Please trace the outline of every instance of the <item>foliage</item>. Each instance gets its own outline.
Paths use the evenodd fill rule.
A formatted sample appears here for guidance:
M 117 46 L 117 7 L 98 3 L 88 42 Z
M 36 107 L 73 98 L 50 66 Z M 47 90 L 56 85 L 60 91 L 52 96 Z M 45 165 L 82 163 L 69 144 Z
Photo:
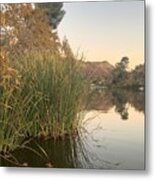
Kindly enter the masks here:
M 128 57 L 123 57 L 119 63 L 116 63 L 115 67 L 111 74 L 110 75 L 107 79 L 107 84 L 110 84 L 114 86 L 124 86 L 126 82 L 127 74 L 127 68 L 129 61 Z
M 145 74 L 144 65 L 140 65 L 136 66 L 134 70 L 129 73 L 128 80 L 128 86 L 131 86 L 135 88 L 144 87 L 145 83 Z
M 65 11 L 61 8 L 63 7 L 63 3 L 61 2 L 54 2 L 52 3 L 37 3 L 34 5 L 38 8 L 40 8 L 44 10 L 48 20 L 49 25 L 53 28 L 51 29 L 56 29 L 57 27 L 61 21 L 65 13 Z
M 80 70 L 80 61 L 77 61 L 72 52 L 67 40 L 65 39 L 62 44 L 60 42 L 56 32 L 52 30 L 51 22 L 54 22 L 56 27 L 62 18 L 58 17 L 62 12 L 62 3 L 58 3 L 53 6 L 51 3 L 48 9 L 47 4 L 42 8 L 33 8 L 31 4 L 4 4 L 0 12 L 1 18 L 1 32 L 0 77 L 0 123 L 1 127 L 0 132 L 0 151 L 5 152 L 9 150 L 12 150 L 20 144 L 22 140 L 28 136 L 35 136 L 46 137 L 49 135 L 55 137 L 74 132 L 76 130 L 77 114 L 81 109 L 83 104 L 83 99 L 85 95 L 85 80 L 84 80 Z M 45 12 L 46 8 L 49 10 L 54 8 L 50 15 L 50 25 L 47 15 Z M 52 15 L 56 21 L 56 22 L 52 19 Z
M 1 137 L 5 143 L 9 142 L 8 146 L 10 146 L 10 139 L 17 139 L 21 136 L 25 137 L 27 133 L 28 134 L 34 136 L 45 136 L 49 135 L 54 136 L 62 135 L 66 133 L 72 133 L 76 128 L 77 113 L 79 112 L 82 107 L 84 95 L 85 95 L 84 86 L 85 88 L 85 82 L 80 72 L 79 64 L 73 59 L 62 58 L 58 61 L 54 59 L 48 54 L 43 56 L 42 54 L 34 53 L 30 53 L 21 58 L 20 56 L 15 63 L 10 63 L 12 67 L 11 66 L 10 72 L 14 73 L 14 75 L 7 78 L 1 86 L 0 106 L 0 110 L 1 128 Z M 15 71 L 12 69 L 16 69 Z
M 52 52 L 52 54 L 58 56 L 59 54 L 59 50 L 60 46 L 59 39 L 57 35 L 57 33 L 52 31 L 52 27 L 48 24 L 48 20 L 45 15 L 45 13 L 41 8 L 37 8 L 33 9 L 32 4 L 6 4 L 2 6 L 4 10 L 1 10 L 1 43 L 1 49 L 9 55 L 12 59 L 16 60 L 17 57 L 21 54 L 27 53 L 28 51 L 32 50 L 46 52 Z
M 105 85 L 112 88 L 128 88 L 137 90 L 142 87 L 144 87 L 144 82 L 145 76 L 144 69 L 144 65 L 139 65 L 135 67 L 136 68 L 131 71 L 127 71 L 128 66 L 129 62 L 129 59 L 127 57 L 123 57 L 119 63 L 116 63 L 115 67 L 111 73 L 106 79 L 105 81 Z

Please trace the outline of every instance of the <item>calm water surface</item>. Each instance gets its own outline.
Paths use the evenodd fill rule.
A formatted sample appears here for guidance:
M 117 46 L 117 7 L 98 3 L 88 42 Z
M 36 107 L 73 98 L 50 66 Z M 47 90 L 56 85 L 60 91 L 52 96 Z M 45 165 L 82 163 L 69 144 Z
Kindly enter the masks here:
M 78 135 L 74 137 L 67 136 L 63 139 L 60 138 L 56 140 L 52 139 L 42 140 L 36 139 L 31 141 L 26 145 L 30 148 L 16 149 L 12 154 L 20 164 L 24 164 L 27 166 L 38 167 L 83 168 L 117 169 L 144 169 L 144 92 L 98 92 L 90 95 L 90 96 L 86 110 L 79 113 L 81 118 L 78 129 Z M 13 166 L 16 164 L 3 160 L 2 161 L 2 166 Z M 44 151 L 41 151 L 43 147 Z
M 85 160 L 82 156 L 79 151 L 79 159 L 83 167 L 91 168 L 120 169 L 144 169 L 144 114 L 135 110 L 135 109 L 128 104 L 128 109 L 129 115 L 128 120 L 122 120 L 119 114 L 116 113 L 114 108 L 110 109 L 107 113 L 100 111 L 93 110 L 85 112 L 84 118 L 81 123 L 80 134 L 80 140 L 83 146 L 83 152 L 87 158 Z

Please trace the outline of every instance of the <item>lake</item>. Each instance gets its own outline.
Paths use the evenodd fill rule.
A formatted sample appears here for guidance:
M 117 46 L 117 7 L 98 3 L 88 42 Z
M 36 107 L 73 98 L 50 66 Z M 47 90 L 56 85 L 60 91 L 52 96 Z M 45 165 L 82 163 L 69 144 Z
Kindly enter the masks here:
M 77 134 L 73 136 L 66 135 L 64 138 L 58 137 L 57 139 L 51 138 L 45 139 L 47 140 L 37 139 L 27 140 L 27 144 L 23 149 L 22 147 L 18 148 L 11 153 L 9 160 L 1 159 L 1 166 L 20 166 L 43 167 L 66 168 L 84 168 L 107 169 L 135 169 L 140 170 L 144 169 L 144 146 L 145 142 L 144 133 L 145 126 L 144 113 L 144 92 L 139 91 L 137 92 L 123 90 L 98 90 L 89 94 L 85 109 L 78 114 L 80 118 Z

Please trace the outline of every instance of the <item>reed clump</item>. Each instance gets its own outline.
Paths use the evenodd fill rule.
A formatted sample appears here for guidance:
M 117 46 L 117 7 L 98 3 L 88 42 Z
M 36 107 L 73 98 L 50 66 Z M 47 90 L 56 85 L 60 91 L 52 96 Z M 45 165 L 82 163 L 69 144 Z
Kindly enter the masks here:
M 31 137 L 39 136 L 43 137 L 50 136 L 57 137 L 72 133 L 76 130 L 77 124 L 77 115 L 83 105 L 83 101 L 85 97 L 85 81 L 81 73 L 80 66 L 80 61 L 76 61 L 72 56 L 65 57 L 53 58 L 49 53 L 43 54 L 36 52 L 30 52 L 25 54 L 14 61 L 10 60 L 8 62 L 9 66 L 5 64 L 3 67 L 1 64 L 0 83 L 0 145 L 0 151 L 7 151 L 7 149 L 13 149 L 13 147 L 17 147 L 26 136 L 33 136 Z

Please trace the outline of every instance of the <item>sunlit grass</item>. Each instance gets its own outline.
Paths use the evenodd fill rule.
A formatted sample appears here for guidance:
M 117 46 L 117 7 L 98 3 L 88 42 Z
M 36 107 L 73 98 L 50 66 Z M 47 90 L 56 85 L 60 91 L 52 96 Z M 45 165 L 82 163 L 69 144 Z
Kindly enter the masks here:
M 76 130 L 77 120 L 77 114 L 82 107 L 83 99 L 85 96 L 85 82 L 80 70 L 80 63 L 73 58 L 61 58 L 56 60 L 49 55 L 42 55 L 38 53 L 30 53 L 21 57 L 15 61 L 10 63 L 9 62 L 9 67 L 3 75 L 0 86 L 0 122 L 1 126 L 0 131 L 0 151 L 8 151 L 3 147 L 8 147 L 10 148 L 15 147 L 20 143 L 21 139 L 27 136 L 38 136 L 42 137 L 51 136 L 57 137 L 58 136 L 62 136 L 67 133 L 72 133 Z

